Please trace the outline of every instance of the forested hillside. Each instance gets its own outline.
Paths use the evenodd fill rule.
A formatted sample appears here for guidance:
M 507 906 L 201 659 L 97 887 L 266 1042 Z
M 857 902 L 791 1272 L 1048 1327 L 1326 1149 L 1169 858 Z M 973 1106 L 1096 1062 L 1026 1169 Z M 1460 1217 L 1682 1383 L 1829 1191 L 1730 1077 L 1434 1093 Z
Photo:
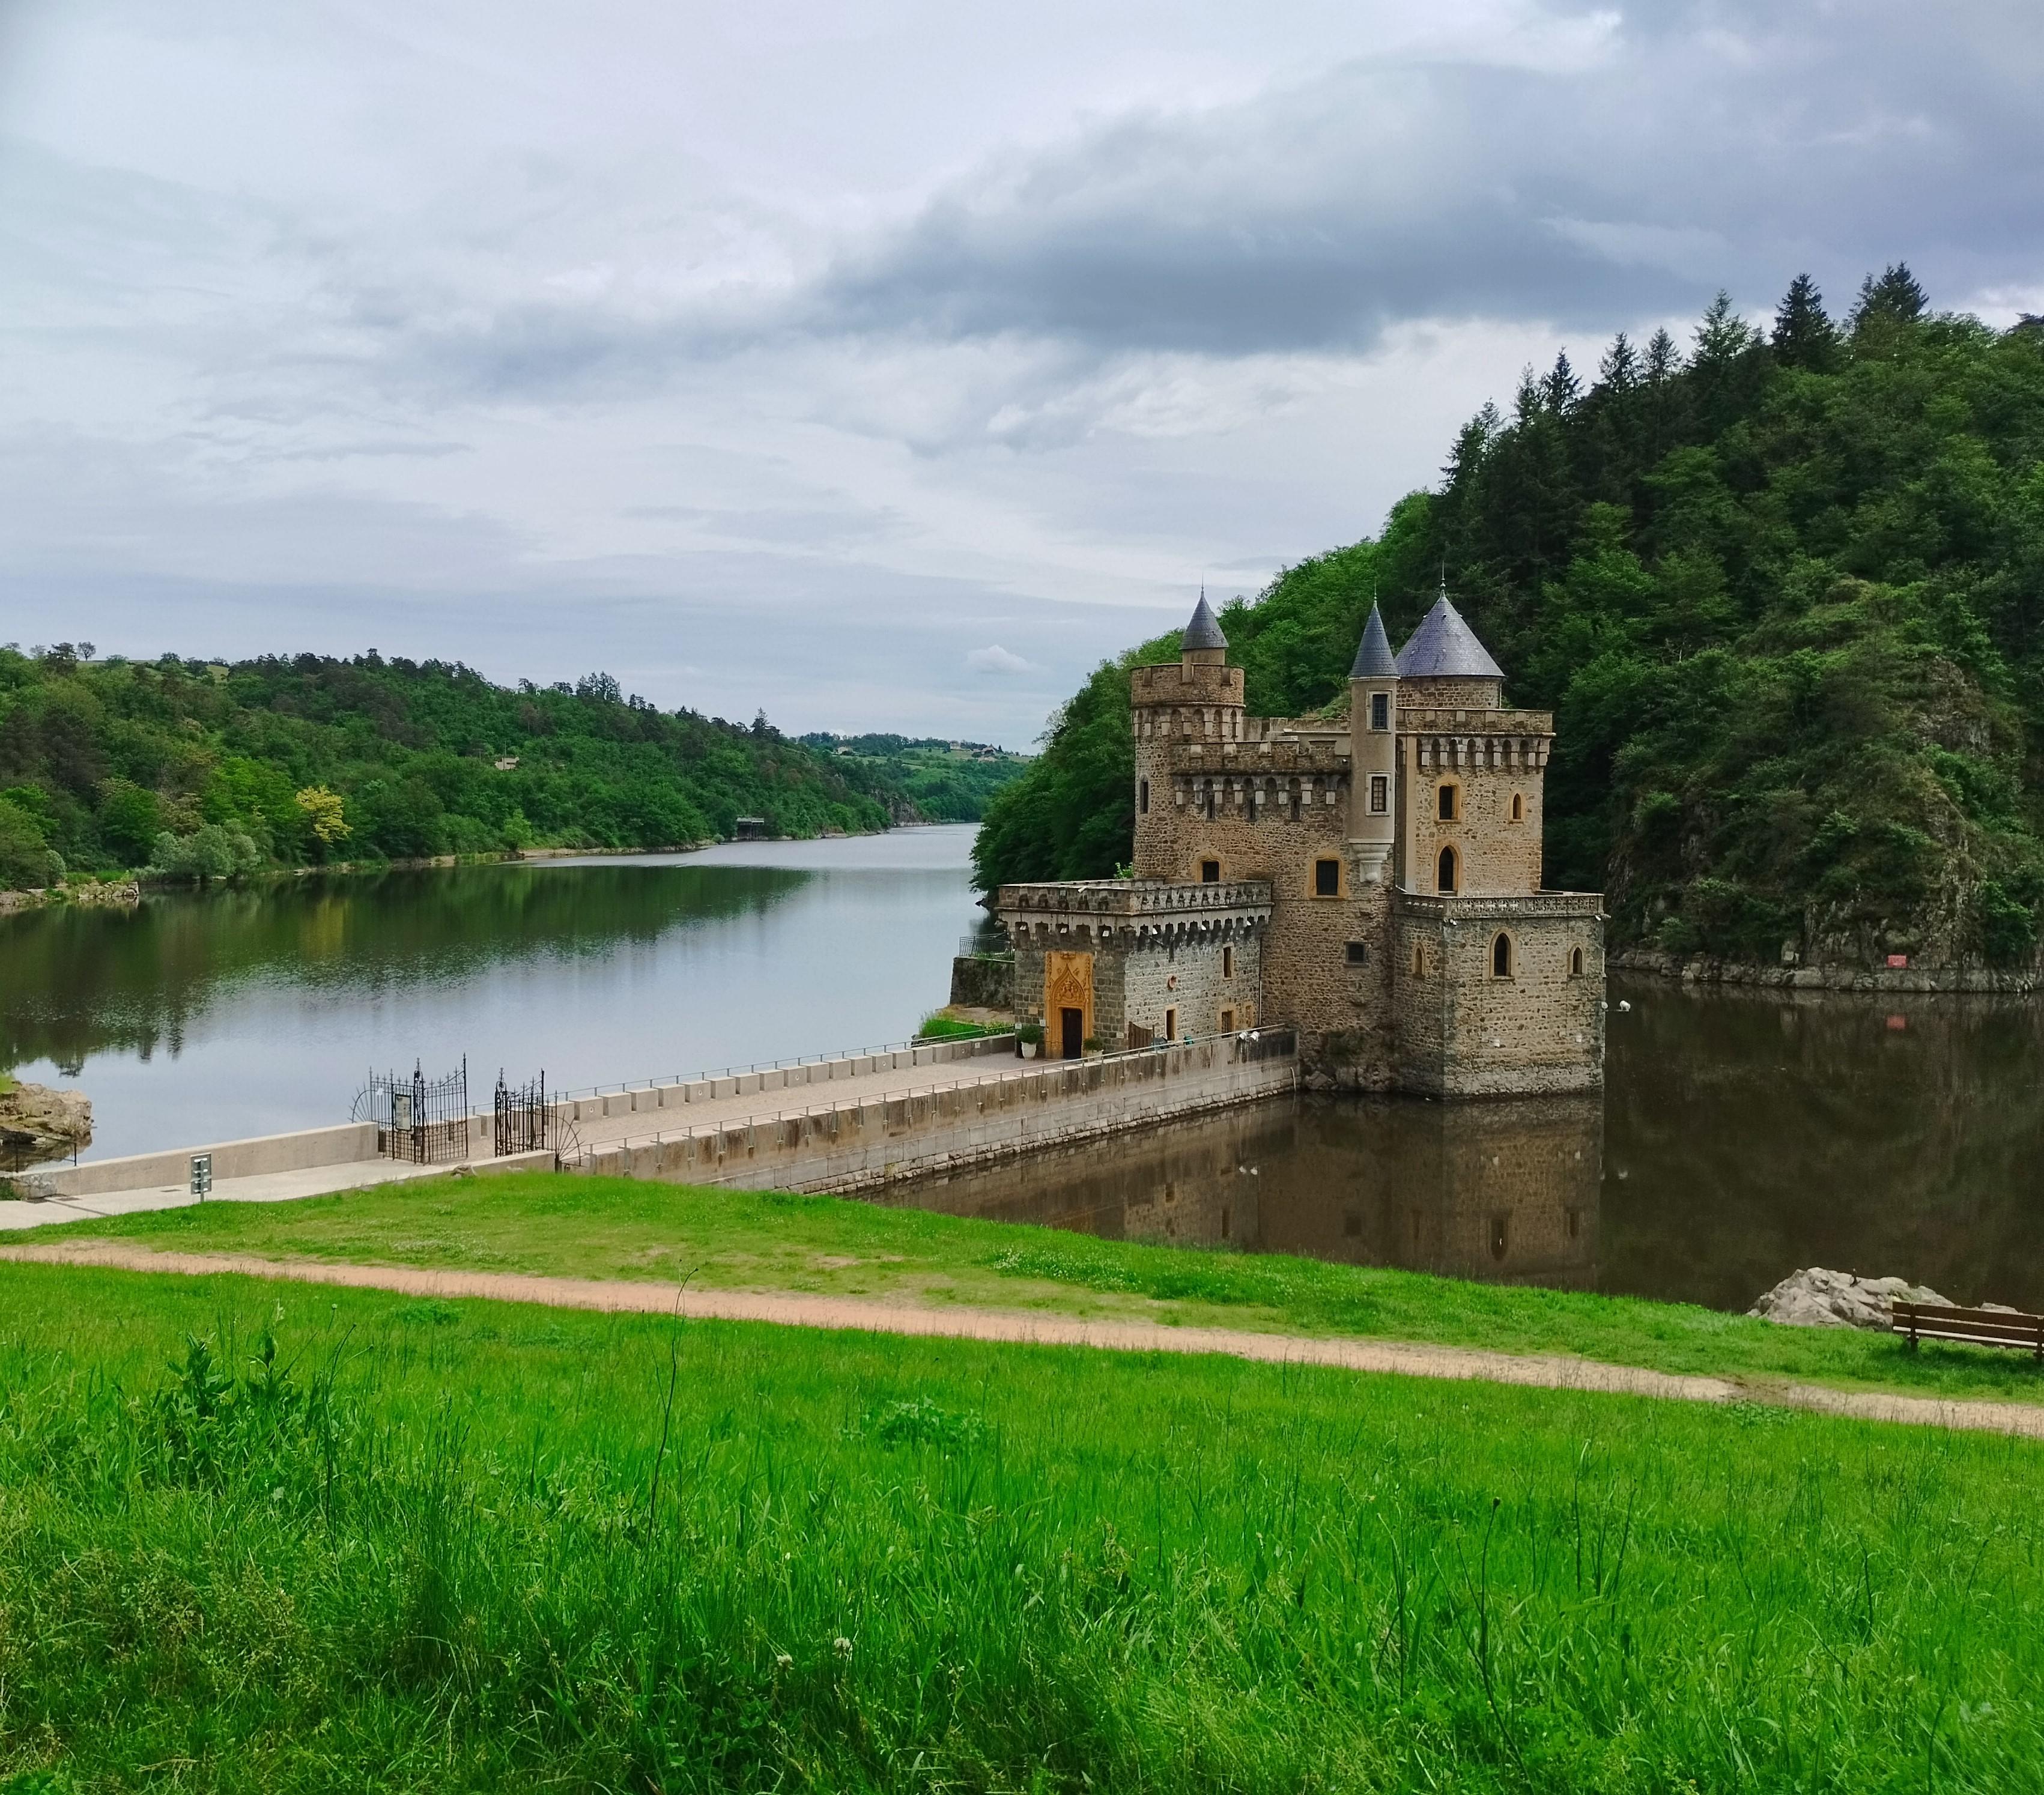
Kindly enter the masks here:
M 758 719 L 748 728 L 688 712 L 663 713 L 600 673 L 571 685 L 497 687 L 464 666 L 379 658 L 262 659 L 223 666 L 179 660 L 93 662 L 89 645 L 64 645 L 33 655 L 0 647 L 0 889 L 45 883 L 54 873 L 141 867 L 213 874 L 343 860 L 409 857 L 551 845 L 644 848 L 730 835 L 739 815 L 763 815 L 776 831 L 794 834 L 885 827 L 890 792 L 867 769 L 820 756 Z
M 819 732 L 801 736 L 802 744 L 859 768 L 886 788 L 901 792 L 916 818 L 933 823 L 978 822 L 994 794 L 1018 776 L 1028 763 L 1028 758 L 986 744 L 876 733 L 851 736 Z
M 1749 327 L 1721 297 L 1682 350 L 1662 332 L 1640 347 L 1618 336 L 1586 384 L 1563 356 L 1544 377 L 1526 376 L 1507 414 L 1487 405 L 1452 444 L 1439 485 L 1396 506 L 1381 536 L 1305 562 L 1222 616 L 1254 711 L 1289 715 L 1343 701 L 1344 674 L 1374 591 L 1398 641 L 1431 603 L 1443 563 L 1450 592 L 1507 672 L 1509 700 L 1556 711 L 1558 738 L 1547 782 L 1547 883 L 1610 892 L 1613 942 L 1770 962 L 1782 956 L 1861 965 L 1902 952 L 1923 962 L 2019 964 L 2035 957 L 2044 870 L 2044 320 L 1997 332 L 1968 316 L 1933 313 L 1906 267 L 1867 281 L 1846 319 L 1835 323 L 1807 278 L 1793 283 L 1767 330 Z M 980 879 L 1110 875 L 1128 857 L 1132 827 L 1126 665 L 1176 654 L 1173 635 L 1101 669 L 1052 723 L 1043 756 L 991 808 L 978 846 Z

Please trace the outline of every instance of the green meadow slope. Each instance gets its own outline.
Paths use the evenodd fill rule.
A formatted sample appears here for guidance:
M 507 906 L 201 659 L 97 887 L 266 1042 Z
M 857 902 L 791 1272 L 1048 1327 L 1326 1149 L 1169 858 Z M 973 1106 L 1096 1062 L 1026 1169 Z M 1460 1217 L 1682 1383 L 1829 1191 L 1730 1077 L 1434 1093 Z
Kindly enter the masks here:
M 2034 1445 L 1783 1414 L 1260 1366 L 624 1317 L 268 1283 L 0 1265 L 0 1787 L 10 1791 L 644 1789 L 1577 1792 L 2013 1790 L 2044 1783 L 2044 1586 Z

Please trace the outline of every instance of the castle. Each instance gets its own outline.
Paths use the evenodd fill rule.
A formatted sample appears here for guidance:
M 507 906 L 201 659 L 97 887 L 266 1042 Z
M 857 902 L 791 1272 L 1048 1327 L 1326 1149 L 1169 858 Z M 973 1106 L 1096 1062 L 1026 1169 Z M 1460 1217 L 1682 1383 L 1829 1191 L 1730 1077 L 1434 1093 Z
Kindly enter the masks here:
M 1003 885 L 994 907 L 1015 952 L 1017 1013 L 1043 1024 L 1051 1056 L 1268 1027 L 1292 1029 L 1315 1084 L 1453 1097 L 1583 1091 L 1601 1087 L 1604 1034 L 1602 894 L 1549 892 L 1541 888 L 1543 785 L 1553 738 L 1551 715 L 1504 707 L 1502 672 L 1443 592 L 1396 658 L 1374 605 L 1350 670 L 1346 721 L 1267 719 L 1247 714 L 1243 671 L 1227 665 L 1227 642 L 1203 594 L 1184 635 L 1178 663 L 1133 669 L 1135 843 L 1132 878 Z

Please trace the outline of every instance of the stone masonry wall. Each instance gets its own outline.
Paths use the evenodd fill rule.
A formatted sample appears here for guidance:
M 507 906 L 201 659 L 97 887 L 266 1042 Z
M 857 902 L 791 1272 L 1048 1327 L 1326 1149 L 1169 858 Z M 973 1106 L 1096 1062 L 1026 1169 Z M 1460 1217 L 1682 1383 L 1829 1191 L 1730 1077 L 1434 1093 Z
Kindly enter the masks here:
M 1420 765 L 1416 741 L 1401 742 L 1400 792 L 1410 810 L 1400 836 L 1406 844 L 1406 857 L 1400 882 L 1407 890 L 1430 894 L 1436 892 L 1439 854 L 1443 847 L 1453 846 L 1458 857 L 1458 892 L 1469 896 L 1523 895 L 1541 889 L 1544 772 L 1540 767 Z M 1445 823 L 1439 818 L 1440 787 L 1446 782 L 1458 787 L 1456 820 Z M 1521 799 L 1521 819 L 1512 819 L 1512 798 Z
M 1427 1094 L 1455 1096 L 1523 1095 L 1589 1091 L 1601 1087 L 1604 1039 L 1602 927 L 1595 899 L 1573 893 L 1512 899 L 1400 899 L 1397 1006 L 1400 1084 Z M 1493 974 L 1493 945 L 1501 931 L 1512 940 L 1512 976 L 1500 979 Z M 1570 952 L 1579 948 L 1585 956 L 1581 975 L 1570 974 Z

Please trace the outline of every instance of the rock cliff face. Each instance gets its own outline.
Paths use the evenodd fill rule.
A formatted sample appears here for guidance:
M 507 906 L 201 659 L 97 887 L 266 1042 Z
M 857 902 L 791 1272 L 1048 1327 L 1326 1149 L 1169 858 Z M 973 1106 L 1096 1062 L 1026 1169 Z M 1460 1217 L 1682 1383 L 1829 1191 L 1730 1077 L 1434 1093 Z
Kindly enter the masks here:
M 1883 1331 L 1890 1329 L 1892 1306 L 1896 1300 L 1950 1306 L 1950 1300 L 1926 1287 L 1915 1286 L 1896 1276 L 1864 1279 L 1851 1274 L 1814 1268 L 1794 1272 L 1764 1294 L 1748 1313 L 1788 1325 L 1859 1328 Z
M 34 1084 L 21 1084 L 0 1095 L 0 1168 L 16 1168 L 71 1153 L 90 1142 L 92 1130 L 90 1101 L 77 1091 L 55 1090 Z

